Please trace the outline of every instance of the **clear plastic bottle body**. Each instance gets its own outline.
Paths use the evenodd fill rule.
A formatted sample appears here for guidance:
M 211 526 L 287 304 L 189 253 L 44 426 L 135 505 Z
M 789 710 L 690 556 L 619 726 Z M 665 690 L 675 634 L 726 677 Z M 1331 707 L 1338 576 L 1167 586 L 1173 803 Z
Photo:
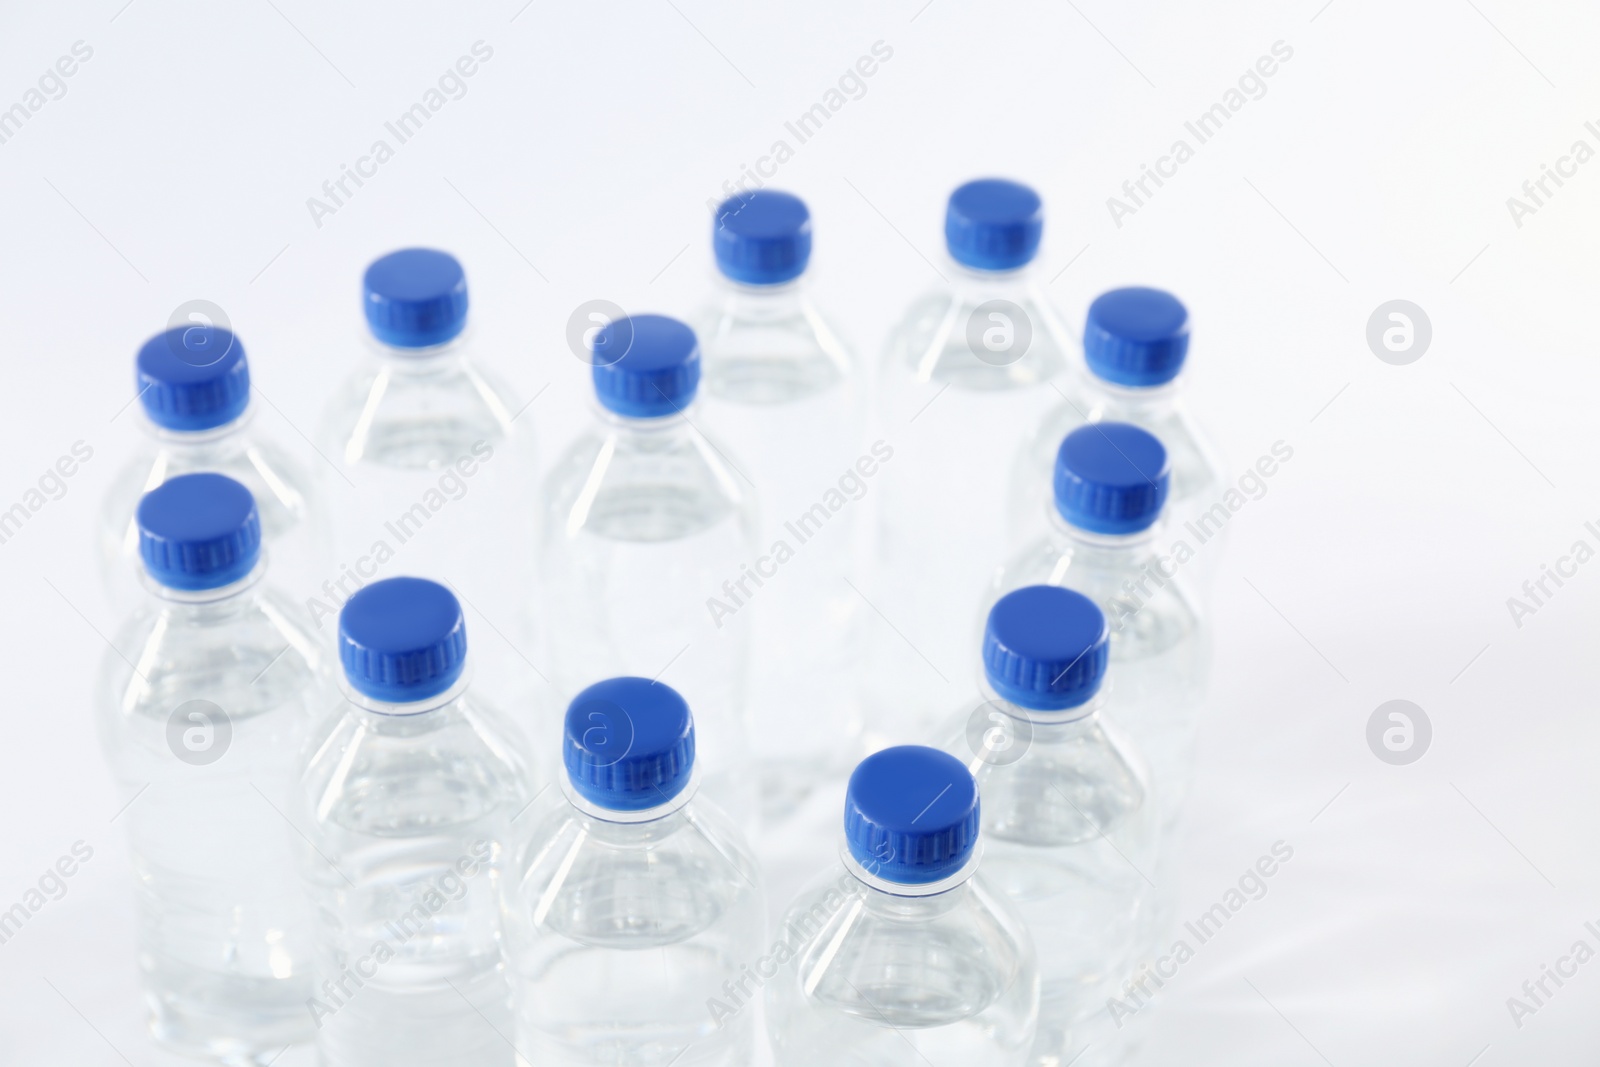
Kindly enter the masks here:
M 336 626 L 338 609 L 356 590 L 375 579 L 412 574 L 447 583 L 481 622 L 473 654 L 482 694 L 505 708 L 522 707 L 544 687 L 537 674 L 534 585 L 537 460 L 529 414 L 520 414 L 509 392 L 471 359 L 469 334 L 450 342 L 428 349 L 393 349 L 368 338 L 364 366 L 337 392 L 326 413 L 320 435 L 324 452 L 339 469 L 330 484 L 334 563 L 307 606 L 319 630 Z
M 973 729 L 973 715 L 964 709 L 941 730 L 944 750 L 965 761 L 978 782 L 983 801 L 984 878 L 1014 903 L 1027 924 L 1040 960 L 1041 987 L 1038 1031 L 1030 1064 L 1049 1067 L 1072 1062 L 1092 1045 L 1109 1046 L 1115 1037 L 1098 1024 L 1108 997 L 1119 989 L 1142 950 L 1156 905 L 1155 879 L 1162 841 L 1139 759 L 1115 727 L 1100 714 L 1104 696 L 1063 712 L 1034 712 L 1009 703 L 988 690 L 982 731 Z
M 1151 801 L 1162 846 L 1145 872 L 1155 887 L 1138 949 L 1144 959 L 1155 946 L 1163 945 L 1176 919 L 1180 892 L 1174 843 L 1179 839 L 1186 798 L 1193 778 L 1195 741 L 1200 717 L 1205 707 L 1211 660 L 1210 634 L 1170 556 L 1160 548 L 1169 542 L 1160 524 L 1143 533 L 1118 537 L 1094 535 L 1068 526 L 1057 514 L 1047 517 L 1048 534 L 1018 554 L 999 574 L 991 597 L 1030 584 L 1051 584 L 1074 589 L 1093 599 L 1105 614 L 1110 632 L 1109 702 L 1105 717 L 1125 732 L 1147 768 Z
M 778 931 L 781 967 L 765 987 L 768 1029 L 779 1067 L 924 1067 L 928 1062 L 1021 1067 L 1034 1038 L 1039 992 L 1037 958 L 1022 920 L 1008 900 L 973 872 L 976 860 L 955 877 L 932 887 L 897 887 L 872 878 L 848 857 L 802 893 L 786 913 Z
M 143 495 L 178 475 L 202 471 L 226 474 L 248 488 L 257 502 L 265 543 L 272 547 L 272 585 L 298 605 L 315 592 L 330 564 L 329 520 L 320 477 L 262 429 L 254 403 L 228 424 L 204 431 L 177 431 L 161 428 L 140 414 L 142 438 L 133 455 L 112 483 L 102 509 L 98 541 L 104 585 L 113 607 L 126 614 L 142 602 L 136 512 Z
M 863 454 L 865 407 L 856 363 L 814 305 L 802 281 L 751 287 L 722 279 L 715 302 L 697 326 L 704 362 L 703 426 L 717 441 L 725 443 L 756 491 L 760 514 L 756 541 L 760 555 L 748 562 L 765 572 L 763 584 L 744 583 L 761 608 L 752 616 L 752 747 L 761 767 L 763 809 L 771 817 L 790 811 L 818 780 L 849 765 L 862 729 L 858 695 L 846 680 L 855 678 L 860 599 L 846 582 L 856 578 L 861 541 L 859 500 L 869 492 L 869 482 L 858 467 Z
M 754 559 L 754 504 L 726 449 L 700 434 L 696 409 L 658 418 L 627 418 L 599 409 L 595 422 L 556 463 L 546 484 L 541 576 L 551 619 L 547 655 L 554 685 L 563 705 L 590 683 L 619 675 L 662 679 L 683 694 L 695 710 L 698 764 L 704 769 L 706 794 L 726 812 L 754 817 L 756 789 L 748 758 L 750 617 L 761 605 L 748 603 L 729 616 L 712 610 L 712 598 L 725 598 L 724 584 L 739 577 L 741 566 Z
M 1161 387 L 1138 388 L 1122 387 L 1099 379 L 1080 365 L 1065 387 L 1065 398 L 1046 415 L 1013 464 L 1009 505 L 1012 535 L 1008 544 L 1014 547 L 1031 542 L 1046 531 L 1041 517 L 1052 513 L 1053 464 L 1064 436 L 1086 423 L 1109 421 L 1130 423 L 1154 434 L 1167 450 L 1172 480 L 1164 512 L 1172 541 L 1183 539 L 1195 550 L 1195 560 L 1185 565 L 1191 587 L 1202 596 L 1208 593 L 1215 576 L 1224 528 L 1205 513 L 1222 499 L 1223 474 L 1215 452 L 1190 414 L 1182 396 L 1181 378 Z
M 869 622 L 868 727 L 872 748 L 925 733 L 963 685 L 972 660 L 968 621 L 993 575 L 993 562 L 1005 547 L 1007 474 L 1026 433 L 1060 397 L 1056 383 L 1066 365 L 1067 335 L 1028 271 L 981 272 L 950 266 L 952 285 L 915 303 L 888 343 L 882 372 L 877 433 L 893 450 L 893 462 L 885 463 L 872 496 L 876 533 L 868 572 L 872 604 L 889 622 Z
M 507 1067 L 511 1066 L 509 986 L 502 953 L 498 895 L 513 832 L 512 821 L 533 795 L 524 734 L 501 715 L 467 693 L 464 680 L 436 698 L 413 705 L 387 705 L 350 693 L 336 713 L 324 720 L 306 747 L 297 814 L 304 836 L 298 863 L 317 912 L 317 983 L 309 1013 L 315 1020 L 320 1058 L 325 1067 Z
M 1127 734 L 1146 765 L 1162 828 L 1175 826 L 1192 777 L 1194 741 L 1208 686 L 1211 651 L 1210 636 L 1174 560 L 1159 548 L 1166 543 L 1161 524 L 1138 534 L 1102 537 L 1070 526 L 1057 516 L 1047 518 L 1048 534 L 1016 555 L 1000 572 L 984 605 L 985 610 L 1005 592 L 1035 583 L 1076 589 L 1096 602 L 1105 615 L 1110 632 L 1109 715 Z
M 754 1012 L 746 1009 L 719 1015 L 712 1002 L 728 1000 L 727 983 L 740 981 L 762 952 L 765 909 L 758 865 L 733 822 L 709 801 L 681 795 L 660 809 L 621 817 L 568 797 L 558 798 L 535 822 L 517 873 L 504 894 L 504 921 L 513 976 L 518 1063 L 535 1067 L 668 1067 L 744 1067 L 753 1061 Z
M 185 1053 L 244 1061 L 311 1038 L 311 1020 L 304 1006 L 312 988 L 313 918 L 295 878 L 291 828 L 284 821 L 293 794 L 296 754 L 315 716 L 324 712 L 331 696 L 318 648 L 287 599 L 262 587 L 260 566 L 244 580 L 218 590 L 186 594 L 154 587 L 121 632 L 101 671 L 96 720 L 108 761 L 129 803 L 118 819 L 127 835 L 137 886 L 139 959 L 156 1038 Z

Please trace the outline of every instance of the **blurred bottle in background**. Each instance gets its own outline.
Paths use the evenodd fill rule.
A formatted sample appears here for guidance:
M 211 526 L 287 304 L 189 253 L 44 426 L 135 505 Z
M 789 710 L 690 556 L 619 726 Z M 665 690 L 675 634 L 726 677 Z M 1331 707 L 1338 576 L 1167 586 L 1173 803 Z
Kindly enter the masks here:
M 845 580 L 855 578 L 859 511 L 855 503 L 868 489 L 862 470 L 865 408 L 856 363 L 812 301 L 805 275 L 812 247 L 812 220 L 804 202 L 787 193 L 761 189 L 729 199 L 717 210 L 712 239 L 721 282 L 698 330 L 704 365 L 704 427 L 736 457 L 743 474 L 757 487 L 760 555 L 749 563 L 763 582 L 743 581 L 743 595 L 762 600 L 752 633 L 752 742 L 761 778 L 763 811 L 769 819 L 788 814 L 820 778 L 852 765 L 861 728 L 855 679 L 859 598 Z
M 229 477 L 209 472 L 172 476 L 145 496 L 135 512 L 146 598 L 121 631 L 102 668 L 96 711 L 101 741 L 119 786 L 131 799 L 120 814 L 137 882 L 138 956 L 156 1039 L 183 1054 L 246 1064 L 311 1038 L 312 921 L 296 879 L 287 816 L 298 747 L 330 696 L 316 642 L 300 625 L 292 603 L 266 586 L 261 524 L 251 492 Z
M 579 694 L 567 712 L 563 750 L 567 793 L 536 820 L 513 882 L 504 896 L 504 916 L 517 1019 L 516 1048 L 523 1061 L 545 1067 L 669 1066 L 744 1067 L 752 1062 L 755 1014 L 725 1005 L 726 985 L 741 981 L 763 951 L 764 906 L 758 863 L 732 820 L 697 790 L 694 719 L 684 698 L 664 683 L 626 676 L 596 683 Z
M 474 354 L 468 327 L 468 292 L 463 269 L 453 255 L 412 247 L 380 257 L 369 266 L 363 278 L 363 306 L 371 337 L 360 367 L 334 395 L 320 432 L 324 451 L 341 473 L 330 482 L 336 562 L 307 606 L 316 628 L 327 631 L 342 605 L 357 589 L 376 579 L 409 573 L 447 582 L 483 624 L 473 657 L 483 670 L 482 688 L 509 710 L 547 697 L 536 662 L 534 569 L 537 463 L 530 420 Z
M 933 1063 L 1021 1067 L 1033 1042 L 1039 1002 L 1038 966 L 1032 942 L 1014 906 L 979 873 L 980 815 L 977 784 L 959 759 L 930 748 L 897 745 L 868 756 L 851 775 L 845 805 L 845 843 L 840 862 L 796 899 L 785 915 L 774 955 L 781 967 L 765 987 L 770 1039 L 779 1067 L 921 1067 Z
M 762 609 L 729 590 L 755 559 L 754 502 L 736 457 L 701 433 L 692 415 L 702 363 L 696 336 L 687 325 L 664 316 L 642 315 L 615 320 L 594 336 L 593 379 L 600 406 L 593 420 L 555 464 L 545 487 L 542 575 L 551 620 L 549 658 L 558 692 L 568 699 L 599 679 L 630 674 L 669 682 L 694 704 L 697 724 L 697 758 L 705 770 L 707 795 L 742 821 L 756 817 L 756 788 L 749 758 L 748 668 L 751 611 Z
M 1164 551 L 1160 519 L 1172 477 L 1167 451 L 1152 433 L 1125 423 L 1099 422 L 1074 429 L 1059 444 L 1054 473 L 1054 505 L 1047 532 L 1003 567 L 988 599 L 1024 586 L 1046 584 L 1075 589 L 1095 601 L 1108 620 L 1114 672 L 1110 716 L 1125 729 L 1148 766 L 1163 826 L 1174 827 L 1192 779 L 1195 736 L 1209 678 L 1210 638 L 1188 591 L 1186 561 Z
M 1056 382 L 1067 366 L 1068 339 L 1031 269 L 1042 234 L 1042 201 L 1032 189 L 1011 181 L 984 178 L 956 188 L 949 200 L 944 234 L 951 259 L 946 284 L 913 305 L 889 339 L 881 374 L 877 433 L 895 452 L 873 494 L 876 535 L 866 588 L 875 612 L 865 627 L 872 670 L 866 672 L 869 740 L 878 745 L 925 733 L 940 710 L 969 690 L 972 661 L 969 621 L 990 578 L 993 558 L 1006 546 L 1007 477 L 1025 436 L 1060 398 Z
M 345 700 L 317 726 L 307 746 L 296 815 L 304 824 L 300 866 L 318 913 L 316 988 L 300 1009 L 315 1021 L 320 1062 L 329 1067 L 511 1067 L 509 982 L 502 959 L 498 898 L 514 820 L 533 798 L 524 732 L 469 690 L 465 621 L 459 603 L 446 587 L 425 579 L 398 577 L 370 583 L 348 600 L 340 613 L 338 642 L 345 680 Z
M 1170 532 L 1195 549 L 1195 562 L 1188 568 L 1190 585 L 1203 600 L 1214 583 L 1227 513 L 1222 502 L 1222 477 L 1218 460 L 1185 404 L 1181 374 L 1187 360 L 1191 324 L 1186 307 L 1171 293 L 1152 288 L 1124 288 L 1105 292 L 1090 305 L 1084 330 L 1084 362 L 1064 384 L 1065 398 L 1048 413 L 1014 463 L 1010 496 L 1012 545 L 1024 544 L 1042 533 L 1050 515 L 1050 473 L 1063 436 L 1086 423 L 1104 421 L 1126 422 L 1152 432 L 1166 447 L 1171 467 L 1171 489 L 1167 504 Z
M 225 474 L 248 488 L 256 502 L 264 538 L 271 550 L 274 584 L 298 603 L 316 590 L 330 561 L 326 507 L 313 473 L 264 432 L 252 395 L 250 373 L 244 346 L 228 328 L 197 324 L 168 330 L 149 339 L 137 353 L 135 383 L 143 437 L 127 464 L 112 482 L 102 511 L 99 536 L 101 569 L 110 603 L 120 615 L 144 600 L 140 585 L 139 532 L 135 514 L 143 495 L 179 475 L 203 470 Z
M 940 733 L 941 744 L 973 772 L 983 799 L 984 877 L 1016 905 L 1026 921 L 1039 956 L 1041 979 L 1039 1026 L 1030 1063 L 1035 1067 L 1118 1062 L 1117 1030 L 1105 1007 L 1132 969 L 1154 907 L 1158 830 L 1138 758 L 1101 712 L 1110 638 L 1104 613 L 1080 592 L 1035 584 L 1007 593 L 990 611 L 982 647 L 986 681 L 983 702 L 962 711 Z

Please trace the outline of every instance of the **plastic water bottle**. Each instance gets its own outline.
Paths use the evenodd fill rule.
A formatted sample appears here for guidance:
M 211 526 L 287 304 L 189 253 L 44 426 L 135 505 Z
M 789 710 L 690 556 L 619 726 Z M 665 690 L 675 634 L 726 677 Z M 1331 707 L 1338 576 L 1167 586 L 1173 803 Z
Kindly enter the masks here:
M 960 692 L 971 664 L 969 621 L 991 576 L 992 561 L 1005 545 L 1007 476 L 1026 435 L 1060 399 L 1055 380 L 1066 370 L 1067 336 L 1033 276 L 1032 266 L 1042 233 L 1041 201 L 1033 189 L 1007 180 L 985 179 L 961 185 L 950 197 L 945 228 L 949 283 L 913 305 L 888 342 L 882 373 L 878 435 L 895 451 L 873 493 L 879 516 L 870 587 L 873 617 L 866 627 L 875 669 L 868 677 L 869 732 L 877 745 L 932 726 L 932 718 Z M 915 724 L 891 710 L 910 708 Z
M 365 271 L 363 304 L 371 341 L 361 366 L 332 399 L 322 430 L 323 449 L 343 473 L 331 483 L 337 567 L 323 577 L 307 608 L 318 629 L 330 629 L 342 604 L 360 587 L 379 578 L 411 573 L 446 582 L 483 624 L 473 657 L 483 672 L 482 687 L 506 707 L 523 707 L 531 694 L 542 692 L 532 616 L 536 515 L 532 487 L 539 477 L 530 418 L 475 356 L 468 327 L 468 292 L 461 264 L 445 252 L 411 247 L 378 258 Z
M 135 515 L 147 598 L 122 630 L 102 671 L 96 711 L 101 738 L 119 787 L 130 799 L 118 819 L 127 834 L 137 887 L 138 956 L 155 1038 L 182 1054 L 256 1063 L 312 1036 L 305 1002 L 312 989 L 312 918 L 296 880 L 286 812 L 291 796 L 297 748 L 329 695 L 315 640 L 298 625 L 291 603 L 265 586 L 260 522 L 254 498 L 242 484 L 213 472 L 171 477 L 145 496 Z
M 754 557 L 754 502 L 735 457 L 700 431 L 694 404 L 702 365 L 695 333 L 681 322 L 655 314 L 614 320 L 594 335 L 593 380 L 600 407 L 591 423 L 553 467 L 546 485 L 542 577 L 552 620 L 549 658 L 558 692 L 567 700 L 598 679 L 627 675 L 666 680 L 693 702 L 699 729 L 698 758 L 706 773 L 706 793 L 727 812 L 753 819 L 756 791 L 748 760 L 748 652 L 752 603 L 724 611 L 729 589 Z
M 312 736 L 301 781 L 305 830 L 301 866 L 319 913 L 316 989 L 302 1007 L 314 1022 L 323 1067 L 511 1067 L 509 983 L 503 964 L 498 899 L 514 819 L 531 799 L 523 734 L 468 690 L 465 625 L 460 604 L 446 587 L 424 579 L 399 577 L 369 583 L 346 602 L 340 614 L 338 644 L 345 677 L 345 700 Z
M 1116 664 L 1110 715 L 1123 727 L 1148 765 L 1162 824 L 1170 829 L 1176 823 L 1192 777 L 1193 745 L 1209 676 L 1210 636 L 1186 588 L 1185 560 L 1166 552 L 1159 522 L 1172 476 L 1167 452 L 1155 435 L 1132 425 L 1105 421 L 1077 428 L 1060 441 L 1054 471 L 1054 506 L 1046 534 L 1011 560 L 1001 571 L 993 594 L 1034 584 L 1060 585 L 1081 592 L 1097 603 L 1109 622 L 1112 663 Z
M 1049 413 L 1016 461 L 1011 494 L 1013 545 L 1025 543 L 1042 533 L 1050 511 L 1050 476 L 1059 444 L 1066 434 L 1088 422 L 1115 421 L 1137 425 L 1156 435 L 1167 449 L 1171 467 L 1171 492 L 1167 503 L 1171 533 L 1194 549 L 1197 559 L 1189 568 L 1191 585 L 1202 596 L 1209 591 L 1220 555 L 1227 509 L 1221 504 L 1222 478 L 1217 458 L 1184 403 L 1182 373 L 1189 349 L 1190 321 L 1186 307 L 1169 292 L 1147 288 L 1124 288 L 1103 293 L 1090 306 L 1084 331 L 1084 363 L 1064 384 L 1065 397 Z
M 684 698 L 664 683 L 626 676 L 597 683 L 580 693 L 565 715 L 565 796 L 535 823 L 503 910 L 514 983 L 518 1062 L 539 1067 L 668 1067 L 745 1067 L 753 1055 L 754 1011 L 728 1004 L 763 951 L 764 905 L 757 862 L 729 817 L 698 793 L 693 719 Z
M 780 1067 L 925 1067 L 929 1063 L 1017 1067 L 1024 1064 L 1035 1035 L 1040 989 L 1034 946 L 1015 907 L 979 873 L 980 815 L 977 784 L 959 760 L 929 747 L 901 746 L 879 751 L 862 762 L 850 777 L 845 804 L 845 841 L 840 863 L 796 899 L 784 918 L 773 957 L 783 966 L 765 988 L 771 1042 Z
M 854 679 L 859 598 L 846 582 L 854 577 L 862 499 L 880 461 L 864 447 L 864 409 L 857 364 L 815 305 L 805 283 L 812 241 L 811 215 L 800 198 L 765 189 L 728 199 L 717 212 L 712 241 L 722 280 L 698 331 L 704 359 L 704 427 L 725 443 L 756 491 L 761 511 L 756 558 L 727 562 L 750 565 L 756 578 L 735 577 L 735 594 L 715 593 L 736 612 L 744 601 L 759 600 L 752 645 L 753 750 L 759 761 L 764 812 L 770 817 L 786 814 L 825 774 L 842 774 L 860 754 L 855 749 L 861 730 L 857 691 L 845 679 Z
M 128 611 L 143 600 L 140 584 L 139 532 L 135 514 L 143 495 L 176 476 L 201 470 L 226 474 L 249 489 L 257 503 L 264 538 L 271 549 L 274 585 L 299 601 L 314 590 L 328 564 L 326 510 L 314 475 L 264 431 L 251 392 L 250 373 L 244 346 L 230 330 L 214 326 L 198 325 L 170 329 L 149 339 L 136 356 L 136 386 L 143 434 L 132 458 L 113 481 L 102 510 L 99 539 L 101 564 L 108 596 L 115 607 Z
M 1075 1063 L 1093 1046 L 1099 1063 L 1118 1042 L 1104 1005 L 1128 974 L 1150 922 L 1158 846 L 1157 827 L 1138 760 L 1101 712 L 1110 637 L 1104 613 L 1081 592 L 1036 584 L 1007 593 L 990 611 L 983 643 L 986 700 L 969 712 L 964 710 L 943 734 L 944 747 L 972 770 L 983 798 L 984 877 L 1013 901 L 1025 918 L 1039 955 L 1041 975 L 1039 1027 L 1030 1063 L 1038 1067 Z

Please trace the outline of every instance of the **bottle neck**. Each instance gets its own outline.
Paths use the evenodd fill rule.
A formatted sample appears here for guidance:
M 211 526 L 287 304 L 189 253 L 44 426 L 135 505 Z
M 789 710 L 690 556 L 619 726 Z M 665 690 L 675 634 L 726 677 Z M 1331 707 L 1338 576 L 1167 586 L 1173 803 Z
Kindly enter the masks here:
M 596 401 L 594 406 L 597 421 L 606 432 L 648 443 L 659 443 L 677 438 L 691 432 L 692 428 L 686 414 L 693 409 L 694 397 L 689 402 L 682 405 L 678 411 L 655 417 L 644 417 L 624 415 L 613 411 Z
M 673 797 L 659 804 L 646 808 L 627 811 L 607 808 L 581 795 L 572 784 L 569 775 L 561 776 L 561 786 L 566 799 L 573 809 L 590 819 L 617 826 L 639 826 L 658 823 L 685 810 L 700 788 L 701 778 L 699 766 L 692 768 L 690 781 Z
M 959 293 L 981 301 L 1032 288 L 1034 284 L 1035 274 L 1033 262 L 1007 270 L 985 270 L 964 265 L 952 259 L 947 259 L 947 271 L 952 287 Z
M 366 724 L 381 732 L 406 733 L 428 730 L 460 708 L 470 684 L 471 666 L 470 662 L 460 676 L 449 688 L 429 697 L 413 701 L 399 702 L 384 701 L 360 692 L 351 686 L 347 677 L 341 676 L 340 686 L 345 699 Z
M 892 880 L 875 873 L 873 864 L 864 864 L 853 855 L 847 844 L 841 845 L 840 856 L 847 876 L 870 893 L 892 898 L 915 900 L 940 897 L 968 883 L 978 871 L 982 853 L 982 841 L 975 845 L 966 861 L 959 869 L 947 876 L 933 882 L 912 884 Z
M 1051 740 L 1064 740 L 1071 736 L 1089 732 L 1097 727 L 1100 712 L 1104 708 L 1107 697 L 1107 688 L 1104 682 L 1086 702 L 1072 707 L 1059 709 L 1039 709 L 1025 707 L 999 696 L 986 678 L 982 684 L 982 691 L 988 705 L 1017 720 L 1028 723 L 1032 728 L 1031 735 L 1037 737 L 1041 729 L 1049 729 Z
M 807 290 L 806 277 L 802 275 L 787 282 L 767 285 L 757 285 L 736 281 L 719 274 L 721 298 L 725 311 L 740 318 L 753 319 L 788 317 L 804 302 Z
M 162 584 L 145 569 L 140 570 L 140 579 L 152 603 L 164 611 L 184 611 L 212 618 L 243 611 L 255 605 L 259 597 L 266 568 L 265 549 L 262 556 L 247 574 L 234 582 L 209 589 L 197 590 L 176 589 Z
M 387 344 L 368 334 L 369 345 L 384 369 L 395 375 L 421 378 L 447 374 L 461 369 L 466 361 L 466 352 L 469 330 L 465 329 L 449 341 L 438 345 L 419 348 L 406 348 Z
M 1175 411 L 1180 403 L 1182 392 L 1182 373 L 1167 382 L 1151 386 L 1130 386 L 1111 382 L 1085 368 L 1088 382 L 1101 396 L 1102 417 L 1110 421 L 1156 421 Z
M 245 431 L 255 419 L 256 405 L 253 398 L 238 416 L 228 422 L 202 430 L 181 430 L 164 427 L 153 421 L 147 413 L 143 413 L 142 426 L 144 431 L 160 448 L 185 455 L 198 454 L 215 455 L 242 447 Z
M 1062 549 L 1080 560 L 1095 560 L 1109 567 L 1121 568 L 1126 567 L 1137 568 L 1152 553 L 1161 523 L 1160 518 L 1145 529 L 1125 534 L 1104 534 L 1086 530 L 1067 521 L 1052 499 L 1049 505 L 1050 528 L 1052 537 Z

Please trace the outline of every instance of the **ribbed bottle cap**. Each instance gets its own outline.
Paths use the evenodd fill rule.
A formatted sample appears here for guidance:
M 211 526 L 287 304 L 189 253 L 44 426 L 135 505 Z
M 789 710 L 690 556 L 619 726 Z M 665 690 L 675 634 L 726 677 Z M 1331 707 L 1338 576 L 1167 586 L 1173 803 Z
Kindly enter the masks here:
M 1003 700 L 1030 710 L 1055 711 L 1079 706 L 1092 698 L 1101 686 L 1108 662 L 1109 632 L 1104 614 L 1093 601 L 1076 591 L 1056 586 L 1035 585 L 1018 589 L 1002 597 L 989 612 L 984 638 L 983 659 L 988 683 Z
M 136 386 L 143 409 L 152 421 L 163 428 L 180 431 L 201 431 L 221 426 L 239 417 L 249 404 L 250 378 L 244 348 L 232 331 L 219 327 L 197 325 L 173 328 L 151 338 L 141 348 L 136 359 Z
M 1054 493 L 1057 511 L 1071 525 L 1094 533 L 1120 535 L 1143 531 L 1155 523 L 1169 494 L 1170 474 L 1167 450 L 1153 434 L 1134 425 L 1112 422 L 1088 423 L 1066 435 L 1058 450 L 1054 472 Z
M 218 473 L 202 472 L 176 476 L 144 495 L 136 511 L 140 555 L 151 578 L 165 587 L 189 592 L 225 586 L 246 576 L 260 559 L 261 529 L 255 500 L 245 485 Z
M 970 771 L 955 757 L 931 748 L 907 745 L 882 750 L 864 759 L 849 777 L 843 821 L 850 854 L 872 874 L 887 881 L 914 886 L 938 881 L 960 871 L 977 844 L 980 823 L 978 790 Z
M 678 320 L 648 313 L 610 322 L 596 334 L 593 343 L 593 378 L 599 401 L 610 411 L 627 417 L 650 418 L 678 413 L 692 401 L 699 385 L 701 365 L 699 345 L 692 329 Z
M 581 796 L 603 808 L 615 811 L 637 811 L 661 805 L 678 795 L 690 781 L 695 755 L 695 739 L 692 715 L 682 695 L 666 684 L 639 677 L 617 677 L 588 686 L 572 702 L 566 714 L 563 759 L 571 784 Z
M 339 616 L 339 652 L 346 679 L 357 692 L 385 703 L 407 703 L 431 698 L 455 685 L 465 667 L 467 644 L 463 614 L 456 596 L 442 584 L 421 578 L 397 577 L 376 581 L 358 590 L 344 605 Z
M 1042 202 L 1037 193 L 1026 185 L 1003 179 L 978 179 L 958 187 L 949 198 L 945 228 L 948 251 L 956 261 L 973 269 L 999 271 L 1015 269 L 1029 263 L 1037 252 L 1042 232 Z
M 809 212 L 803 200 L 788 193 L 769 190 L 759 190 L 730 197 L 719 208 L 714 222 L 713 245 L 717 265 L 724 275 L 735 281 L 753 285 L 771 285 L 789 281 L 801 275 L 806 268 L 812 249 L 812 230 Z
M 1189 345 L 1190 327 L 1187 309 L 1175 296 L 1163 290 L 1133 287 L 1107 291 L 1092 302 L 1087 317 L 1084 338 L 1085 359 L 1093 374 L 1108 382 L 1131 387 L 1150 387 L 1171 381 L 1182 369 Z
M 378 258 L 367 268 L 363 281 L 365 315 L 372 333 L 381 343 L 400 348 L 424 348 L 442 344 L 456 337 L 464 329 L 468 308 L 468 293 L 464 272 L 459 262 L 448 253 L 424 248 L 398 250 Z

